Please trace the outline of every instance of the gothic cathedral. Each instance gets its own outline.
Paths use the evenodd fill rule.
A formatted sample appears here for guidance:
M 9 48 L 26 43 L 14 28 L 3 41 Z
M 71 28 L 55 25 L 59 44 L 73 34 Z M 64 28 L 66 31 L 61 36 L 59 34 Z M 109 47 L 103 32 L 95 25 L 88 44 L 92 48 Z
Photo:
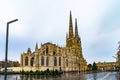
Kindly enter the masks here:
M 66 46 L 64 47 L 59 47 L 58 45 L 48 42 L 44 44 L 43 45 L 42 43 L 40 48 L 38 48 L 38 44 L 36 42 L 35 51 L 33 52 L 31 52 L 30 48 L 28 48 L 27 53 L 22 53 L 21 56 L 21 64 L 22 70 L 27 71 L 33 70 L 34 71 L 38 70 L 43 71 L 47 69 L 54 70 L 58 69 L 56 70 L 71 71 L 85 71 L 87 68 L 87 63 L 85 59 L 83 58 L 82 51 L 81 40 L 79 35 L 78 32 L 77 19 L 75 19 L 75 31 L 73 31 L 72 15 L 70 11 L 69 27 L 69 32 L 70 33 L 66 34 Z M 74 32 L 76 33 L 73 33 Z

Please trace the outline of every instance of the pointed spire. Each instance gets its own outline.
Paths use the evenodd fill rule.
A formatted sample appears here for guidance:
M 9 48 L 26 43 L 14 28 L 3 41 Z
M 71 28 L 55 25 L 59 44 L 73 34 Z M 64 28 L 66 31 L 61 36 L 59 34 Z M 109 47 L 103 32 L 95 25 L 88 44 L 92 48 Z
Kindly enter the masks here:
M 75 20 L 75 37 L 78 37 L 78 32 L 77 21 L 77 17 Z
M 68 33 L 66 33 L 66 40 L 68 37 Z
M 42 42 L 41 45 L 39 46 L 42 46 Z
M 29 53 L 31 53 L 31 49 L 29 48 L 28 47 L 27 53 L 31 54 Z
M 36 42 L 35 52 L 36 51 L 38 50 L 38 43 Z
M 72 19 L 72 15 L 70 10 L 70 14 L 69 25 L 69 38 L 73 37 L 73 30 Z

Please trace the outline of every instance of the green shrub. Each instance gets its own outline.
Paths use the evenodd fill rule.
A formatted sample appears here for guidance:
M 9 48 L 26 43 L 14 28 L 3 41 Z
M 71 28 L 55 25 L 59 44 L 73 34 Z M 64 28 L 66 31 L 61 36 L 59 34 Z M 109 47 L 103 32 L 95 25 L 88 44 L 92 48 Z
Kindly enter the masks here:
M 51 71 L 48 69 L 44 71 L 39 71 L 37 69 L 34 73 L 31 69 L 31 71 L 24 71 L 24 70 L 20 72 L 21 74 L 26 75 L 49 75 L 54 76 L 62 74 L 62 71 L 54 70 L 56 71 L 52 70 Z

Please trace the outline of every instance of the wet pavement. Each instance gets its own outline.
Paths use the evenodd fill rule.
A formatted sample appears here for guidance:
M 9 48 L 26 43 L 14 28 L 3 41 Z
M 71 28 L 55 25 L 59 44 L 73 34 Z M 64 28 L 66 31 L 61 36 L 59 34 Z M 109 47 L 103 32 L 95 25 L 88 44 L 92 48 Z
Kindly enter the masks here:
M 53 76 L 55 77 L 49 76 L 39 76 L 35 75 L 33 76 L 29 76 L 15 75 L 9 75 L 7 76 L 7 80 L 120 80 L 120 73 L 118 72 L 106 72 L 92 73 L 84 73 L 86 72 L 82 73 L 84 72 L 80 73 L 77 72 L 73 73 L 65 73 L 59 76 Z M 0 80 L 4 80 L 4 76 L 2 75 L 0 75 Z

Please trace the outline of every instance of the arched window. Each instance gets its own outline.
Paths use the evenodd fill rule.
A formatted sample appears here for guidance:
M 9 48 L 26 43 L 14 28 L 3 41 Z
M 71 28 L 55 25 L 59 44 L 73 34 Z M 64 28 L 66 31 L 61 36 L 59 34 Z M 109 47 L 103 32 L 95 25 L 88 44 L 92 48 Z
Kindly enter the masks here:
M 48 54 L 48 46 L 46 46 L 46 54 Z
M 34 58 L 32 56 L 30 63 L 31 66 L 33 66 L 34 62 Z
M 41 66 L 44 66 L 44 57 L 42 55 L 41 62 Z
M 28 66 L 28 57 L 26 57 L 25 60 L 25 66 Z
M 45 51 L 43 51 L 43 55 L 45 55 Z
M 61 66 L 61 57 L 59 57 L 59 66 Z
M 46 66 L 49 66 L 49 57 L 47 57 L 46 60 Z
M 54 52 L 56 51 L 53 51 L 53 55 L 54 57 L 56 53 Z
M 57 66 L 57 59 L 58 58 L 54 57 L 54 66 Z

